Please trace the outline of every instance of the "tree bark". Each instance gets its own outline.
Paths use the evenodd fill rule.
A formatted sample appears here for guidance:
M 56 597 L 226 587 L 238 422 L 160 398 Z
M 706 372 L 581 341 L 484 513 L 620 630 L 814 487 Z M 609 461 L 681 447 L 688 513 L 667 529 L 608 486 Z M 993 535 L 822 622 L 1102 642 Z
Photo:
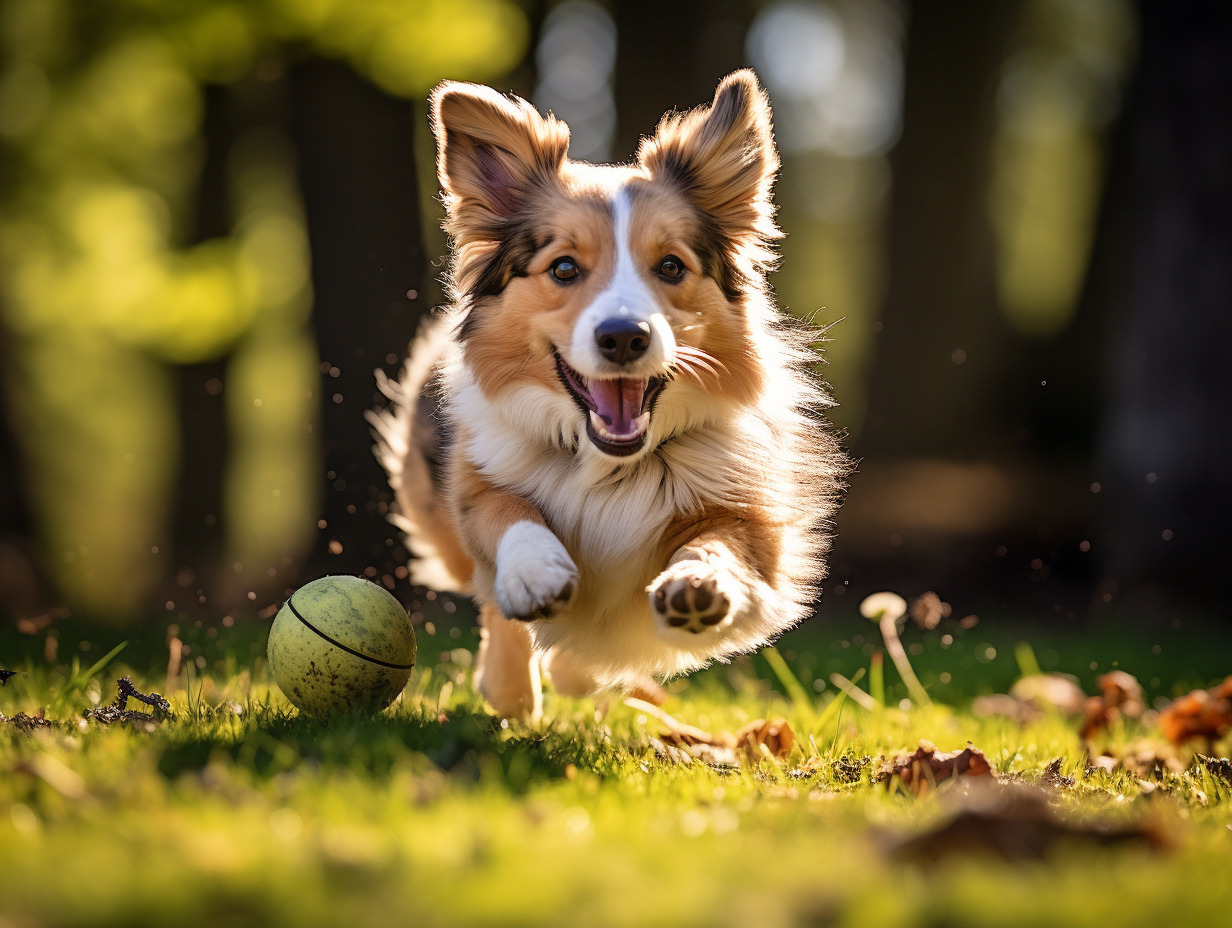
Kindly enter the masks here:
M 615 83 L 618 127 L 613 153 L 618 161 L 634 154 L 640 137 L 651 134 L 665 112 L 674 109 L 682 110 L 711 100 L 721 77 L 745 64 L 744 41 L 751 16 L 750 4 L 741 0 L 692 0 L 669 5 L 651 0 L 621 0 L 613 9 L 617 30 L 617 50 Z
M 45 607 L 47 585 L 35 559 L 35 532 L 27 494 L 28 488 L 13 420 L 9 391 L 12 385 L 12 377 L 0 376 L 0 619 L 10 617 L 16 620 L 33 616 Z M 0 314 L 0 371 L 12 372 L 12 353 L 9 333 Z
M 292 133 L 296 143 L 311 252 L 314 299 L 313 324 L 321 356 L 321 445 L 324 492 L 323 527 L 310 566 L 311 573 L 362 573 L 370 566 L 383 575 L 405 559 L 397 547 L 397 533 L 384 517 L 392 497 L 385 476 L 372 453 L 373 439 L 363 413 L 381 401 L 372 375 L 376 367 L 395 372 L 420 321 L 426 266 L 422 243 L 414 153 L 413 110 L 409 104 L 386 95 L 342 64 L 316 59 L 297 65 L 291 73 Z
M 217 358 L 175 368 L 180 427 L 177 477 L 171 509 L 171 538 L 173 597 L 195 597 L 211 586 L 224 552 L 224 478 L 230 443 L 225 404 L 226 358 Z M 205 154 L 196 196 L 192 241 L 197 243 L 228 235 L 232 227 L 227 166 L 235 142 L 250 123 L 243 116 L 237 91 L 231 87 L 213 85 L 205 88 L 202 132 Z
M 995 115 L 995 91 L 1009 35 L 1020 7 L 1018 0 L 963 0 L 949 3 L 916 3 L 911 6 L 906 41 L 902 136 L 892 153 L 893 187 L 887 234 L 887 281 L 870 380 L 867 419 L 856 440 L 859 453 L 977 457 L 993 452 L 1003 439 L 1000 377 L 1009 334 L 997 309 L 993 238 L 987 205 Z
M 1228 462 L 1232 457 L 1232 367 L 1226 358 L 1232 335 L 1232 124 L 1227 103 L 1232 97 L 1232 8 L 1219 0 L 1181 4 L 1141 0 L 1140 62 L 1128 102 L 1121 148 L 1111 181 L 1092 287 L 1109 334 L 1107 401 L 1100 443 L 1104 548 L 1112 581 L 1123 590 L 1155 587 L 1210 602 L 1225 598 L 1227 515 L 1232 509 Z

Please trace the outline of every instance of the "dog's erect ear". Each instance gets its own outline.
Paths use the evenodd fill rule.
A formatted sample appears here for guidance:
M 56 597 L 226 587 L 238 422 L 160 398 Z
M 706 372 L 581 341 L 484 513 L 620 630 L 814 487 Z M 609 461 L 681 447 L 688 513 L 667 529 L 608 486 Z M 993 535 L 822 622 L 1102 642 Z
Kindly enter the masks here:
M 780 235 L 773 223 L 772 188 L 779 162 L 773 140 L 769 102 L 752 71 L 745 69 L 730 74 L 719 85 L 712 103 L 681 114 L 669 114 L 662 119 L 654 136 L 643 140 L 637 157 L 652 176 L 674 182 L 700 208 L 715 219 L 732 239 L 755 239 L 763 243 Z
M 505 222 L 516 213 L 530 192 L 539 184 L 558 175 L 568 149 L 569 129 L 551 116 L 543 118 L 531 104 L 517 97 L 507 97 L 488 87 L 459 82 L 443 82 L 430 94 L 431 117 L 438 148 L 437 166 L 448 216 L 447 229 L 456 236 L 498 238 Z

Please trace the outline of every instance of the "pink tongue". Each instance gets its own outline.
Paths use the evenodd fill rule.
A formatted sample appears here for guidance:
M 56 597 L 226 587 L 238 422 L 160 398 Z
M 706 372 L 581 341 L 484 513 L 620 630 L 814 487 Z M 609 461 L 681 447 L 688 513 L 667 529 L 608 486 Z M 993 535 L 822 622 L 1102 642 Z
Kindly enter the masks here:
M 641 408 L 648 381 L 643 379 L 619 378 L 614 380 L 591 380 L 588 385 L 588 391 L 595 404 L 597 414 L 601 417 L 611 432 L 617 435 L 632 435 L 638 430 L 633 422 L 642 412 Z

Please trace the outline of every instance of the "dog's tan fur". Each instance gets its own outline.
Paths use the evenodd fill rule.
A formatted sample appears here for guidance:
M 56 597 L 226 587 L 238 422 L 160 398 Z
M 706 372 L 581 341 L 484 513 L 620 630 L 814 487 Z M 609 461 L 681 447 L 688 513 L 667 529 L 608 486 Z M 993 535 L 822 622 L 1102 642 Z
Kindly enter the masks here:
M 782 322 L 764 284 L 778 238 L 770 195 L 777 165 L 767 101 L 750 71 L 725 78 L 709 106 L 666 116 L 630 165 L 594 166 L 567 159 L 568 127 L 488 88 L 446 82 L 432 94 L 432 112 L 452 250 L 450 308 L 416 343 L 401 382 L 383 382 L 391 408 L 372 417 L 412 551 L 415 580 L 475 596 L 484 629 L 476 683 L 503 715 L 537 715 L 540 663 L 560 691 L 579 693 L 614 687 L 650 692 L 656 681 L 760 646 L 808 614 L 817 590 L 846 462 L 815 412 L 828 402 L 807 367 L 815 360 L 800 335 Z M 665 385 L 652 406 L 642 448 L 615 458 L 586 437 L 586 418 L 566 389 L 556 358 L 580 365 L 569 353 L 581 316 L 621 275 L 633 273 L 663 328 Z M 584 271 L 564 287 L 550 271 L 564 255 Z M 685 267 L 680 279 L 664 281 L 653 270 L 669 254 Z M 527 613 L 514 619 L 501 614 L 501 598 Z

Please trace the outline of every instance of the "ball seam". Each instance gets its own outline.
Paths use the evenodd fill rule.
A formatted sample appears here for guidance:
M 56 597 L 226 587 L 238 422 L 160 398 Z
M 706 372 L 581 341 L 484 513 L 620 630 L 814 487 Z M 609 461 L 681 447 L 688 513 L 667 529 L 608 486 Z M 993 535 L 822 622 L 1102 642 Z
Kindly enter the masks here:
M 286 605 L 294 616 L 307 628 L 328 642 L 344 651 L 367 661 L 392 669 L 413 669 L 415 663 L 401 664 L 390 662 L 365 654 L 346 645 L 332 637 L 306 619 L 296 608 L 292 599 L 288 599 Z

